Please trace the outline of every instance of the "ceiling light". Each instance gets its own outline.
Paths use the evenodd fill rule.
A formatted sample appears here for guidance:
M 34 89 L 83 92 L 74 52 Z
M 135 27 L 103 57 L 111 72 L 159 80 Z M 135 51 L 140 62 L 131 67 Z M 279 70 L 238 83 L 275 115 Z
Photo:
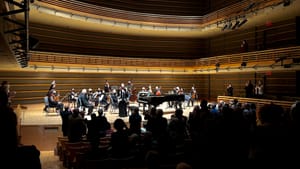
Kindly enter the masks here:
M 248 21 L 246 17 L 244 17 L 244 18 L 238 25 L 238 27 L 240 27 L 246 23 Z

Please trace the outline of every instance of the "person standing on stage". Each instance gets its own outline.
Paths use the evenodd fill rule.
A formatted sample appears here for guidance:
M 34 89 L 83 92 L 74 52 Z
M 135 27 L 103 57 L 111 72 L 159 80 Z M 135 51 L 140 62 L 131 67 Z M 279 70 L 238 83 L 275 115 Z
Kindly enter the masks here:
M 44 98 L 45 106 L 43 110 L 46 112 L 48 112 L 49 104 L 49 97 L 51 97 L 51 93 L 55 91 L 56 83 L 56 81 L 54 80 L 52 81 L 47 93 L 46 92 L 46 96 Z
M 196 100 L 197 94 L 196 90 L 194 86 L 193 85 L 190 91 L 190 95 L 191 95 L 188 101 L 187 107 L 188 106 L 189 108 L 190 104 L 191 103 L 192 108 L 194 105 L 194 101 Z
M 119 103 L 119 115 L 120 117 L 124 117 L 127 116 L 127 107 L 128 97 L 128 93 L 127 89 L 124 84 L 125 83 L 121 83 L 121 85 L 119 89 L 119 94 L 118 92 L 119 100 L 120 100 Z
M 104 90 L 105 94 L 108 95 L 111 89 L 109 82 L 107 80 L 105 81 Z
M 81 93 L 79 94 L 78 101 L 79 105 L 77 106 L 80 107 L 82 106 L 83 108 L 86 107 L 88 108 L 88 114 L 90 115 L 92 113 L 94 106 L 89 102 L 88 98 L 88 94 L 86 89 L 82 89 Z
M 252 98 L 253 97 L 253 93 L 254 87 L 251 81 L 252 80 L 248 80 L 246 84 L 245 85 L 245 89 L 244 87 L 245 91 L 245 96 L 248 98 Z
M 233 96 L 233 88 L 231 83 L 229 83 L 226 89 L 227 93 L 227 96 Z
M 262 98 L 264 93 L 264 86 L 261 80 L 259 80 L 256 85 L 255 88 L 255 96 L 258 98 Z

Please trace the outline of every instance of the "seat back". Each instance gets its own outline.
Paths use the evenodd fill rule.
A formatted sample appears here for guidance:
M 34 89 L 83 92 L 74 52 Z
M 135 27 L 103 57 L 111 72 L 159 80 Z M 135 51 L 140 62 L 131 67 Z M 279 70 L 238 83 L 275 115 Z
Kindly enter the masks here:
M 45 96 L 44 98 L 44 102 L 45 106 L 49 106 L 49 103 L 48 96 Z

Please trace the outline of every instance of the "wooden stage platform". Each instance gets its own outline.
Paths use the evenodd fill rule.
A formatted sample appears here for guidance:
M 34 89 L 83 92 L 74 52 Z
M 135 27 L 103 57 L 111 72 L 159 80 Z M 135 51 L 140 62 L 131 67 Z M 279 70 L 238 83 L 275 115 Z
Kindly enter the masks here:
M 60 125 L 61 123 L 61 119 L 60 115 L 54 112 L 47 113 L 43 111 L 44 106 L 43 102 L 39 104 L 35 104 L 17 105 L 15 109 L 16 114 L 17 113 L 19 120 L 19 122 L 21 126 L 28 125 Z M 115 119 L 120 118 L 124 120 L 126 122 L 128 122 L 128 116 L 126 117 L 119 117 L 119 114 L 118 109 L 111 110 L 109 107 L 108 111 L 104 111 L 105 115 L 110 123 L 113 123 Z M 169 108 L 166 103 L 164 103 L 160 105 L 157 108 L 163 109 L 164 113 L 164 116 L 168 119 L 170 118 L 171 114 L 173 114 L 175 110 L 175 108 Z M 184 106 L 184 114 L 188 116 L 189 112 L 192 111 L 192 107 L 188 107 Z M 138 106 L 137 103 L 130 103 L 129 106 Z M 141 116 L 142 114 L 142 107 L 139 107 L 140 111 Z M 91 117 L 88 115 L 84 117 L 88 119 Z M 95 114 L 96 113 L 97 109 L 94 109 Z

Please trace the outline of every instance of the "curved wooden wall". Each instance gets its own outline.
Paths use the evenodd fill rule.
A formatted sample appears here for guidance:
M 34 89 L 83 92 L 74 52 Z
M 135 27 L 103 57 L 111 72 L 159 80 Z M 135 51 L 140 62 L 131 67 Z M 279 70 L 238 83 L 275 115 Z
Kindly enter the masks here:
M 296 18 L 292 18 L 287 20 L 275 23 L 270 27 L 262 25 L 244 30 L 229 31 L 219 36 L 204 39 L 200 38 L 166 37 L 137 36 L 95 32 L 86 32 L 82 33 L 82 31 L 36 24 L 30 24 L 30 32 L 31 36 L 39 40 L 39 46 L 34 50 L 39 51 L 63 53 L 85 54 L 87 55 L 104 56 L 127 57 L 143 58 L 194 59 L 205 58 L 215 56 L 240 53 L 240 45 L 242 40 L 247 40 L 249 45 L 249 52 L 288 47 L 297 45 L 296 26 Z
M 103 88 L 106 79 L 109 81 L 111 86 L 120 86 L 121 82 L 126 84 L 130 79 L 138 91 L 144 86 L 151 85 L 153 90 L 157 86 L 161 86 L 163 93 L 170 91 L 177 86 L 183 87 L 188 94 L 188 92 L 194 84 L 198 93 L 199 99 L 208 99 L 212 101 L 217 99 L 218 96 L 227 94 L 225 93 L 227 83 L 232 83 L 235 97 L 245 97 L 245 92 L 244 87 L 247 80 L 251 80 L 255 84 L 256 81 L 261 80 L 265 83 L 265 94 L 267 98 L 281 100 L 294 100 L 300 96 L 296 92 L 297 85 L 295 81 L 300 80 L 296 76 L 297 71 L 289 70 L 284 71 L 239 72 L 229 73 L 207 74 L 185 75 L 187 74 L 151 74 L 101 73 L 69 73 L 49 72 L 27 71 L 0 71 L 0 81 L 6 80 L 10 82 L 12 91 L 18 92 L 13 100 L 13 104 L 39 103 L 43 103 L 43 98 L 47 92 L 52 81 L 56 80 L 57 85 L 56 88 L 62 97 L 65 96 L 73 87 L 78 91 L 84 88 L 88 88 L 97 89 L 98 87 Z
M 80 12 L 89 13 L 95 15 L 141 22 L 169 23 L 172 24 L 197 24 L 201 23 L 204 24 L 224 19 L 227 17 L 239 15 L 243 15 L 248 12 L 251 13 L 253 8 L 249 8 L 253 2 L 236 0 L 229 1 L 221 0 L 207 0 L 203 1 L 195 0 L 190 0 L 182 1 L 178 0 L 174 1 L 162 0 L 155 0 L 137 1 L 127 0 L 123 1 L 117 0 L 108 1 L 86 0 L 65 0 L 61 1 L 43 0 L 39 0 L 45 3 L 55 6 Z M 264 8 L 268 6 L 275 6 L 283 2 L 281 0 L 260 0 L 255 2 L 255 10 Z
M 14 104 L 36 103 L 43 103 L 43 98 L 47 92 L 50 86 L 50 83 L 54 80 L 56 80 L 56 89 L 62 97 L 66 95 L 74 87 L 76 91 L 80 91 L 84 88 L 88 89 L 89 88 L 96 89 L 99 87 L 103 89 L 106 80 L 108 80 L 111 86 L 120 86 L 121 82 L 127 84 L 128 81 L 131 80 L 138 92 L 143 86 L 147 88 L 150 84 L 153 90 L 157 86 L 161 86 L 164 93 L 171 91 L 174 87 L 179 86 L 189 91 L 194 83 L 195 87 L 201 89 L 201 82 L 203 77 L 196 75 L 181 75 L 167 74 L 163 75 L 151 74 L 121 74 L 113 73 L 115 74 L 105 73 L 68 73 L 46 72 L 18 71 L 0 71 L 0 81 L 6 80 L 10 82 L 12 91 L 16 91 L 17 93 L 13 101 Z
M 39 40 L 39 46 L 33 50 L 52 52 L 81 54 L 94 55 L 114 56 L 119 57 L 155 58 L 175 58 L 194 59 L 200 56 L 206 55 L 205 53 L 207 48 L 204 40 L 197 38 L 162 37 L 136 36 L 107 33 L 93 32 L 83 32 L 80 30 L 73 30 L 64 28 L 47 26 L 47 25 L 30 24 L 30 32 L 33 37 Z
M 262 25 L 247 29 L 246 30 L 230 31 L 219 36 L 215 37 L 209 39 L 208 46 L 210 46 L 209 51 L 209 56 L 214 56 L 230 54 L 239 53 L 241 52 L 240 47 L 242 40 L 247 40 L 249 47 L 249 51 L 258 51 L 263 50 L 280 48 L 284 47 L 295 46 L 297 45 L 297 41 L 296 32 L 297 32 L 296 25 L 296 18 L 290 18 L 290 19 L 274 23 L 270 26 Z

